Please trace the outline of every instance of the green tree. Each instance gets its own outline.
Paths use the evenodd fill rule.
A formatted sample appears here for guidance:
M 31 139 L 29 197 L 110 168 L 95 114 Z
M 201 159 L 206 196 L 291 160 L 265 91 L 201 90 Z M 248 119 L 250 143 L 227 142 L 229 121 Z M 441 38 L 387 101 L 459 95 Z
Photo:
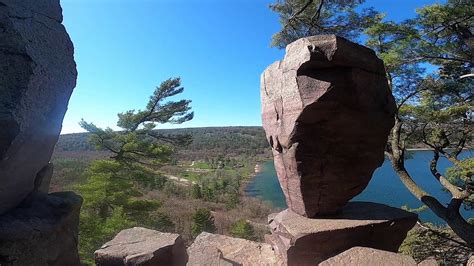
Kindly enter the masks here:
M 192 218 L 193 219 L 192 228 L 192 236 L 196 236 L 203 232 L 208 232 L 212 233 L 216 231 L 216 228 L 214 223 L 214 219 L 209 209 L 201 208 L 194 213 L 194 214 Z
M 272 45 L 280 48 L 284 48 L 290 43 L 302 37 L 310 36 L 320 34 L 335 34 L 353 40 L 357 39 L 370 20 L 376 13 L 373 9 L 363 9 L 357 13 L 357 9 L 365 0 L 279 0 L 275 3 L 270 5 L 271 10 L 278 13 L 282 29 L 277 33 L 273 35 L 272 41 Z
M 104 149 L 112 154 L 111 158 L 124 164 L 129 165 L 136 163 L 147 165 L 160 164 L 168 161 L 173 150 L 171 145 L 183 146 L 188 144 L 192 141 L 189 135 L 167 135 L 159 133 L 155 130 L 156 125 L 165 123 L 180 124 L 192 119 L 195 113 L 191 112 L 190 100 L 171 101 L 163 102 L 167 99 L 183 92 L 184 89 L 179 78 L 173 78 L 163 82 L 155 91 L 144 110 L 130 110 L 126 112 L 118 114 L 118 120 L 117 125 L 121 130 L 115 131 L 110 128 L 102 129 L 93 124 L 83 120 L 79 123 L 84 129 L 91 133 L 91 142 L 95 144 L 98 149 Z
M 198 199 L 202 198 L 201 188 L 200 185 L 196 184 L 193 184 L 192 188 L 191 189 L 191 197 L 195 199 Z
M 472 7 L 467 1 L 449 1 L 443 5 L 436 4 L 419 9 L 417 17 L 399 24 L 392 22 L 384 22 L 382 16 L 375 17 L 376 23 L 366 31 L 369 37 L 367 44 L 374 49 L 384 61 L 390 86 L 397 101 L 397 113 L 387 148 L 387 156 L 391 160 L 393 168 L 410 192 L 433 211 L 436 215 L 445 220 L 455 233 L 470 245 L 474 247 L 474 228 L 461 215 L 459 210 L 463 202 L 466 207 L 472 206 L 472 169 L 471 158 L 462 160 L 458 157 L 468 143 L 472 142 L 473 124 L 472 114 L 474 109 L 472 99 L 474 90 L 472 81 L 468 79 L 472 62 L 472 47 L 469 43 L 472 37 L 466 39 L 465 34 L 473 28 Z M 453 196 L 447 206 L 422 189 L 413 179 L 410 172 L 405 167 L 407 148 L 414 143 L 423 143 L 433 149 L 433 158 L 429 166 L 432 174 L 444 189 Z M 446 157 L 454 167 L 444 175 L 437 170 L 440 156 Z M 439 72 L 426 75 L 425 70 L 420 67 L 420 63 L 430 63 L 439 67 Z
M 241 219 L 232 224 L 230 231 L 232 236 L 240 238 L 242 238 L 250 240 L 255 240 L 255 234 L 254 230 L 252 226 L 248 221 L 244 219 Z
M 111 155 L 110 160 L 100 160 L 93 162 L 86 172 L 87 182 L 77 187 L 77 191 L 84 197 L 84 203 L 81 211 L 80 230 L 80 250 L 83 260 L 90 261 L 95 250 L 121 230 L 133 226 L 145 226 L 165 231 L 171 230 L 174 226 L 168 217 L 159 211 L 160 203 L 155 200 L 142 199 L 144 195 L 139 191 L 145 187 L 153 189 L 162 188 L 168 183 L 165 178 L 154 170 L 155 166 L 168 162 L 174 146 L 187 144 L 191 141 L 189 135 L 175 135 L 171 136 L 158 133 L 154 130 L 157 124 L 168 123 L 183 123 L 193 118 L 193 114 L 189 108 L 190 100 L 166 101 L 169 97 L 175 96 L 183 91 L 179 78 L 167 80 L 157 87 L 144 110 L 132 110 L 118 114 L 119 119 L 117 125 L 122 129 L 116 132 L 109 128 L 103 129 L 82 120 L 79 125 L 91 133 L 91 141 L 97 148 L 107 150 Z

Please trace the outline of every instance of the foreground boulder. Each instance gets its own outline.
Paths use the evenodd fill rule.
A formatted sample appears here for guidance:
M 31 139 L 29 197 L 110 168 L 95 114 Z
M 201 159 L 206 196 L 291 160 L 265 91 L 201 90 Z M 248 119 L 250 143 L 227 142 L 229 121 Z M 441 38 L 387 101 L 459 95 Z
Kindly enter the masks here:
M 416 261 L 412 258 L 408 256 L 390 252 L 370 248 L 362 247 L 354 247 L 331 258 L 320 263 L 320 266 L 359 265 L 373 265 L 396 266 L 413 266 L 417 265 Z
M 345 206 L 340 214 L 324 218 L 312 219 L 301 216 L 288 209 L 269 217 L 270 227 L 272 231 L 271 235 L 266 236 L 266 241 L 271 244 L 282 259 L 289 265 L 314 265 L 353 247 L 361 246 L 394 252 L 397 252 L 407 233 L 415 224 L 417 220 L 417 215 L 406 211 L 380 204 L 365 202 L 350 202 Z
M 135 265 L 149 266 L 156 265 L 185 265 L 187 261 L 186 249 L 183 240 L 179 234 L 163 233 L 149 229 L 138 227 L 134 227 L 120 232 L 110 241 L 104 244 L 100 249 L 95 252 L 95 258 L 96 264 L 102 266 Z
M 82 198 L 71 192 L 59 192 L 50 194 L 39 198 L 33 197 L 25 201 L 16 208 L 0 217 L 0 265 L 9 265 L 20 266 L 25 265 L 50 266 L 55 265 L 59 266 L 63 265 L 74 266 L 80 264 L 79 257 L 77 251 L 79 217 L 80 209 L 82 202 Z
M 322 35 L 299 39 L 287 46 L 285 58 L 269 66 L 261 76 L 261 94 L 263 126 L 273 152 L 276 171 L 289 208 L 298 214 L 308 217 L 337 213 L 352 198 L 360 193 L 366 187 L 372 176 L 374 170 L 384 162 L 384 150 L 388 134 L 394 123 L 395 103 L 388 86 L 383 63 L 372 50 L 334 35 Z
M 235 238 L 227 236 L 214 234 L 203 232 L 197 237 L 192 245 L 188 249 L 189 260 L 187 265 L 200 265 L 219 266 L 228 265 L 282 265 L 284 264 L 276 255 L 269 244 L 255 242 L 243 239 Z
M 0 215 L 15 207 L 35 190 L 35 180 L 42 177 L 47 171 L 48 163 L 61 130 L 62 122 L 70 96 L 76 83 L 77 72 L 73 56 L 73 45 L 62 23 L 61 7 L 58 0 L 0 0 L 0 185 Z

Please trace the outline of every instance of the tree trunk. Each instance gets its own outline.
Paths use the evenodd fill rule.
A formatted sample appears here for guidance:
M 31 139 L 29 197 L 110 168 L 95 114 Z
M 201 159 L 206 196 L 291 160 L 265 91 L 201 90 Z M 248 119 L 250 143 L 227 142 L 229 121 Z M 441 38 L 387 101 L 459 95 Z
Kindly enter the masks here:
M 393 168 L 402 182 L 415 197 L 427 206 L 439 217 L 445 221 L 459 237 L 465 241 L 470 247 L 474 248 L 474 226 L 468 223 L 461 215 L 459 211 L 463 200 L 461 199 L 453 198 L 447 207 L 442 204 L 436 199 L 419 187 L 411 177 L 404 165 L 404 155 L 405 147 L 401 146 L 400 143 L 401 121 L 397 118 L 396 118 L 394 127 L 391 133 L 391 140 L 390 145 L 391 149 L 388 154 L 392 164 Z

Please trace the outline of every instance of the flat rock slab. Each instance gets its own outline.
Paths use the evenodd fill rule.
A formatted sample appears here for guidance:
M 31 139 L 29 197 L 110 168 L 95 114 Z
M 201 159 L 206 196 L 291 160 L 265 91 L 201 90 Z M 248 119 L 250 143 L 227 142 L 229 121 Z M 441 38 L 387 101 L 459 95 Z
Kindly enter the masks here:
M 197 237 L 192 245 L 188 249 L 189 260 L 187 265 L 221 265 L 219 266 L 228 265 L 283 265 L 283 262 L 278 258 L 269 244 L 255 242 L 243 239 L 235 238 L 227 236 L 214 234 L 203 232 Z
M 417 265 L 416 261 L 409 256 L 399 254 L 391 252 L 364 247 L 354 247 L 320 263 L 319 266 L 338 266 L 342 265 L 346 266 L 355 265 L 353 266 L 366 265 L 396 266 L 413 266 Z
M 150 266 L 155 265 L 185 265 L 187 258 L 184 242 L 180 235 L 169 233 L 164 233 L 149 229 L 140 227 L 135 227 L 129 229 L 123 230 L 116 235 L 112 240 L 104 244 L 99 250 L 95 251 L 95 261 L 97 265 L 105 266 L 132 265 Z
M 269 220 L 272 235 L 266 235 L 266 242 L 271 244 L 279 256 L 290 265 L 301 265 L 316 264 L 344 251 L 356 246 L 361 246 L 394 252 L 397 252 L 407 233 L 415 224 L 417 220 L 417 215 L 403 210 L 380 204 L 365 202 L 350 202 L 345 206 L 340 214 L 325 218 L 312 219 L 301 216 L 288 209 L 281 212 Z
M 261 76 L 262 123 L 273 152 L 275 167 L 288 207 L 298 214 L 308 217 L 337 213 L 352 198 L 362 192 L 370 180 L 375 169 L 384 163 L 384 152 L 388 135 L 394 123 L 395 102 L 388 86 L 383 63 L 372 50 L 334 35 L 320 35 L 300 39 L 288 45 L 284 59 L 269 66 Z
M 20 266 L 25 265 L 50 266 L 55 265 L 59 266 L 63 265 L 74 266 L 80 264 L 79 257 L 77 250 L 77 241 L 80 209 L 82 202 L 82 198 L 72 192 L 58 192 L 39 198 L 33 198 L 24 202 L 12 210 L 0 216 L 0 265 L 9 265 Z

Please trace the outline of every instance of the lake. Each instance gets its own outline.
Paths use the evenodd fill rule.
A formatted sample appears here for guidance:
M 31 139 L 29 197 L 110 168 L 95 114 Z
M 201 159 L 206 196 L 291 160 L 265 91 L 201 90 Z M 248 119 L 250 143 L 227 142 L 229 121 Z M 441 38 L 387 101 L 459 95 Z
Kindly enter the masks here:
M 367 201 L 386 204 L 395 207 L 400 207 L 407 204 L 409 208 L 417 208 L 422 205 L 406 188 L 402 183 L 392 168 L 389 160 L 385 160 L 384 164 L 375 171 L 373 177 L 365 190 L 353 199 L 353 201 Z M 273 161 L 268 161 L 261 164 L 261 172 L 257 174 L 253 180 L 247 185 L 246 190 L 247 195 L 256 197 L 269 202 L 275 207 L 280 208 L 287 208 L 284 196 L 278 181 Z M 441 201 L 444 205 L 450 201 L 450 194 L 442 190 L 440 185 L 437 180 L 433 177 L 429 169 L 429 165 L 432 155 L 432 151 L 411 151 L 411 159 L 406 161 L 406 167 L 418 185 Z M 429 222 L 440 225 L 446 223 L 436 216 L 429 209 L 419 214 L 421 220 L 425 222 Z M 441 173 L 451 165 L 445 158 L 441 158 L 438 165 Z M 474 218 L 474 211 L 468 211 L 461 207 L 461 213 L 466 218 Z M 462 152 L 460 158 L 472 157 L 474 154 L 473 150 Z

